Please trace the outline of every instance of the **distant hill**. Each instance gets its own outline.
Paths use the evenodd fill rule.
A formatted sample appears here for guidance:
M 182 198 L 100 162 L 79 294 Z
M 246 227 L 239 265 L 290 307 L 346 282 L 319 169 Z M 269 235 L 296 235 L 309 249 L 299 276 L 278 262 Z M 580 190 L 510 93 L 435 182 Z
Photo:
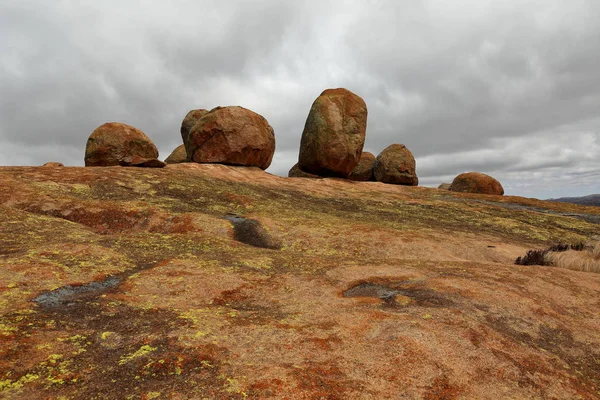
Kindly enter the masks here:
M 555 199 L 549 199 L 549 201 L 569 203 L 591 206 L 600 206 L 600 194 L 593 194 L 588 196 L 576 197 L 567 197 Z

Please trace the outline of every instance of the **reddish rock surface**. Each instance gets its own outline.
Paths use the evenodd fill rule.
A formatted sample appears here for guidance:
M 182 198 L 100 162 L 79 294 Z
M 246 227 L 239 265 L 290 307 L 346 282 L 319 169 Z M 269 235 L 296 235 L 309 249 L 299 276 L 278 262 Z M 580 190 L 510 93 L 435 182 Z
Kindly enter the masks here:
M 458 175 L 453 181 L 449 190 L 456 192 L 477 193 L 481 194 L 502 195 L 504 194 L 504 190 L 499 181 L 488 175 L 476 172 L 469 172 Z
M 197 122 L 204 115 L 210 111 L 203 109 L 195 109 L 188 112 L 182 122 L 180 130 L 183 142 L 185 143 L 191 129 Z
M 188 162 L 187 157 L 185 146 L 183 144 L 174 149 L 173 152 L 163 161 L 167 164 L 175 164 L 179 163 Z
M 113 122 L 102 124 L 89 137 L 86 145 L 85 158 L 85 166 L 132 166 L 155 167 L 163 167 L 165 164 L 158 160 L 158 150 L 150 138 L 137 128 L 121 123 Z
M 296 164 L 289 170 L 288 175 L 288 177 L 292 177 L 311 178 L 318 178 L 316 179 L 322 178 L 321 176 L 313 174 L 308 173 L 303 171 L 299 168 L 298 164 Z
M 218 107 L 203 115 L 191 129 L 187 139 L 184 143 L 191 160 L 200 163 L 218 163 L 245 166 L 255 166 L 265 170 L 271 163 L 275 148 L 275 138 L 273 130 L 264 117 L 245 108 L 236 106 L 229 107 Z
M 484 197 L 477 194 L 448 192 L 441 196 L 438 189 L 356 182 L 340 179 L 291 179 L 274 176 L 254 167 L 183 163 L 156 169 L 107 167 L 87 168 L 0 167 L 0 342 L 0 398 L 13 399 L 268 399 L 596 399 L 600 390 L 600 314 L 598 310 L 600 275 L 558 268 L 514 265 L 514 259 L 532 248 L 545 248 L 556 241 L 579 243 L 599 233 L 600 208 L 506 196 Z
M 303 171 L 323 176 L 336 176 L 347 177 L 357 165 L 360 159 L 365 140 L 367 120 L 367 107 L 363 99 L 346 89 L 327 89 L 314 101 L 306 121 L 300 144 L 299 165 Z
M 374 168 L 376 157 L 372 153 L 368 152 L 363 152 L 361 156 L 358 164 L 347 178 L 357 181 L 374 181 Z
M 382 151 L 377 157 L 374 168 L 374 174 L 375 180 L 384 183 L 414 186 L 418 186 L 418 178 L 416 174 L 416 162 L 411 152 L 402 144 L 392 144 Z

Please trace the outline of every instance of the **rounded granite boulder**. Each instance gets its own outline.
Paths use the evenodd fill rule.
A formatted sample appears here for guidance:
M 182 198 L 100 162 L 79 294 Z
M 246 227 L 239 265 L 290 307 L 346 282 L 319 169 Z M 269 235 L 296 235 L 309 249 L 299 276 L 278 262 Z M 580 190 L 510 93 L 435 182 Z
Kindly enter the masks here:
M 298 165 L 301 169 L 306 172 L 323 176 L 334 176 L 347 177 L 359 163 L 365 140 L 367 121 L 367 106 L 362 98 L 346 89 L 326 89 L 313 103 L 306 121 L 301 140 Z
M 361 156 L 358 164 L 351 173 L 348 177 L 348 179 L 358 181 L 374 181 L 374 168 L 376 157 L 372 153 L 368 152 L 363 152 Z
M 188 161 L 185 147 L 183 144 L 173 150 L 173 152 L 163 161 L 167 164 L 172 164 L 183 163 Z
M 102 125 L 93 131 L 87 141 L 84 161 L 86 166 L 118 166 L 163 167 L 166 165 L 158 159 L 158 150 L 154 143 L 141 131 L 136 128 L 126 124 L 114 122 L 110 122 Z
M 374 168 L 374 176 L 376 181 L 385 183 L 412 186 L 418 186 L 418 178 L 416 174 L 416 164 L 413 154 L 402 144 L 392 144 L 383 150 L 377 157 Z
M 298 163 L 297 163 L 289 170 L 288 175 L 288 177 L 292 177 L 307 178 L 319 179 L 323 177 L 313 174 L 308 173 L 304 171 L 299 168 Z
M 460 192 L 473 193 L 497 195 L 504 195 L 504 190 L 500 182 L 488 175 L 477 172 L 469 172 L 458 175 L 453 181 L 450 187 L 449 191 Z
M 190 130 L 184 143 L 189 160 L 200 163 L 217 163 L 246 166 L 255 166 L 264 170 L 270 166 L 275 150 L 275 138 L 273 129 L 264 117 L 250 110 L 237 106 L 218 107 L 201 116 Z
M 191 129 L 202 116 L 203 116 L 210 111 L 203 109 L 195 109 L 189 111 L 184 118 L 181 125 L 180 131 L 182 138 L 183 142 L 185 143 L 187 137 Z

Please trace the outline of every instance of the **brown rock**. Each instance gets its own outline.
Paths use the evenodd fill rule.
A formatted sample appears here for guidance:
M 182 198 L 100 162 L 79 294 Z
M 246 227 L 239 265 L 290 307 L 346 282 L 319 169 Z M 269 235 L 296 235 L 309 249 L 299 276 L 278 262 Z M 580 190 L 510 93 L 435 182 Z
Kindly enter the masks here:
M 376 158 L 372 153 L 368 152 L 363 152 L 360 159 L 358 164 L 347 178 L 357 181 L 374 181 L 374 166 Z
M 162 167 L 166 164 L 158 160 L 158 150 L 152 141 L 141 131 L 131 126 L 122 123 L 113 122 L 106 123 L 97 128 L 89 137 L 86 145 L 85 160 L 85 166 L 114 166 L 118 165 L 125 166 L 158 167 Z
M 288 177 L 312 178 L 321 179 L 322 177 L 318 175 L 308 173 L 300 169 L 297 163 L 289 170 Z
M 59 162 L 48 162 L 44 164 L 43 163 L 43 167 L 64 167 L 64 164 Z
M 374 170 L 375 180 L 380 182 L 387 183 L 414 186 L 418 186 L 418 178 L 416 174 L 416 162 L 411 152 L 402 144 L 392 144 L 382 151 L 377 158 L 375 163 Z
M 298 164 L 303 171 L 324 176 L 336 176 L 347 177 L 359 163 L 365 139 L 367 120 L 367 107 L 363 99 L 345 88 L 326 90 L 314 101 L 306 121 L 301 141 L 299 159 Z
M 183 120 L 181 126 L 180 131 L 182 138 L 184 144 L 185 142 L 190 130 L 202 116 L 203 116 L 210 111 L 203 109 L 195 109 L 190 111 L 189 111 Z
M 438 189 L 446 190 L 450 190 L 451 183 L 443 183 L 438 186 Z
M 185 145 L 182 144 L 175 149 L 173 151 L 165 160 L 166 165 L 167 164 L 175 164 L 179 163 L 188 162 L 185 146 Z
M 275 149 L 275 139 L 273 130 L 264 117 L 250 110 L 237 106 L 217 107 L 201 117 L 191 129 L 184 144 L 191 161 L 202 163 L 217 163 L 258 167 L 264 170 L 270 166 Z
M 476 172 L 469 172 L 458 175 L 453 181 L 449 190 L 457 192 L 478 193 L 482 194 L 503 195 L 505 191 L 499 181 L 488 175 Z

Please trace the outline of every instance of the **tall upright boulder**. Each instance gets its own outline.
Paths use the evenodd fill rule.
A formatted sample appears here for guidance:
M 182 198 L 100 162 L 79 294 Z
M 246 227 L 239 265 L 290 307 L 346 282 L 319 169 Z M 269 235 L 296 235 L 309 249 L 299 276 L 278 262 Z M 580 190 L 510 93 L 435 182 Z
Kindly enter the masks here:
M 163 167 L 166 165 L 162 161 L 158 160 L 158 150 L 154 143 L 143 132 L 136 128 L 126 124 L 114 122 L 110 122 L 102 125 L 93 131 L 87 141 L 85 155 L 85 166 L 118 166 Z
M 368 152 L 363 152 L 361 156 L 358 164 L 351 173 L 348 177 L 348 179 L 358 181 L 374 181 L 374 166 L 376 161 L 376 157 L 372 153 Z
M 460 192 L 473 193 L 497 195 L 504 195 L 504 190 L 500 182 L 491 176 L 477 172 L 469 172 L 467 173 L 459 174 L 453 181 L 450 187 L 449 191 Z
M 378 156 L 375 163 L 374 170 L 375 180 L 380 182 L 394 184 L 413 186 L 418 186 L 418 178 L 416 174 L 416 164 L 413 154 L 402 144 L 392 144 L 383 150 Z
M 201 163 L 218 163 L 234 165 L 255 166 L 265 170 L 271 163 L 275 149 L 275 138 L 273 129 L 264 117 L 250 110 L 237 106 L 229 107 L 218 107 L 204 114 L 189 131 L 184 143 L 189 161 Z
M 185 142 L 190 130 L 202 116 L 203 116 L 210 111 L 203 109 L 195 109 L 189 111 L 184 118 L 181 125 L 180 131 L 182 138 L 184 144 Z
M 306 172 L 323 176 L 336 176 L 347 177 L 358 164 L 361 156 L 365 140 L 367 121 L 367 106 L 362 98 L 346 89 L 326 89 L 313 103 L 306 121 L 301 140 L 298 165 L 300 169 Z

